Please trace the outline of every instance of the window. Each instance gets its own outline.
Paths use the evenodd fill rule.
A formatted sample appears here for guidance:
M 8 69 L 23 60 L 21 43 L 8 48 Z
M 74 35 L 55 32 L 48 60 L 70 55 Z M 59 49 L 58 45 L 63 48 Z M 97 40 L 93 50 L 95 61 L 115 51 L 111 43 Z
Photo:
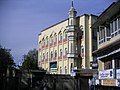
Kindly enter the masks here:
M 65 55 L 67 55 L 67 48 L 65 48 Z
M 103 26 L 102 31 L 102 35 L 101 36 L 103 40 L 105 37 L 105 31 Z
M 63 35 L 64 33 L 64 39 L 67 39 L 67 33 L 65 31 L 67 30 L 64 30 Z
M 116 59 L 116 68 L 119 69 L 120 69 L 120 58 L 118 59 Z
M 65 74 L 67 74 L 67 67 L 65 65 Z
M 65 33 L 65 37 L 67 40 L 67 33 Z
M 53 58 L 53 52 L 51 50 L 51 58 Z
M 46 42 L 47 46 L 49 42 L 48 39 L 49 38 L 46 38 Z
M 118 30 L 120 27 L 120 16 L 118 19 Z
M 51 43 L 53 43 L 53 37 L 51 37 Z
M 57 68 L 57 62 L 50 62 L 50 68 Z
M 110 30 L 112 34 L 114 32 L 113 27 L 113 23 L 110 23 Z
M 71 52 L 70 53 L 74 52 L 73 51 L 73 44 L 71 42 Z
M 111 26 L 107 26 L 106 29 L 106 31 L 107 37 L 111 36 L 110 27 Z
M 48 58 L 48 51 L 47 53 L 47 60 Z
M 104 68 L 107 69 L 111 69 L 112 67 L 112 61 L 105 61 L 104 64 Z
M 84 48 L 85 47 L 81 46 L 81 57 L 84 57 Z
M 41 48 L 41 40 L 39 43 L 39 48 Z
M 55 57 L 57 57 L 57 50 L 55 50 Z
M 105 43 L 105 27 L 103 26 L 99 26 L 99 44 L 103 43 L 104 41 Z
M 43 38 L 43 46 L 45 46 L 45 40 Z
M 70 67 L 71 71 L 73 71 L 73 64 L 72 62 Z
M 57 42 L 57 35 L 55 35 L 55 42 Z
M 113 22 L 114 24 L 114 31 L 118 30 L 117 29 L 117 19 Z
M 62 40 L 62 32 L 60 35 L 60 40 Z
M 62 58 L 62 49 L 60 49 L 60 55 Z
M 84 48 L 82 46 L 81 53 L 84 53 Z
M 43 52 L 43 61 L 45 58 L 45 54 Z

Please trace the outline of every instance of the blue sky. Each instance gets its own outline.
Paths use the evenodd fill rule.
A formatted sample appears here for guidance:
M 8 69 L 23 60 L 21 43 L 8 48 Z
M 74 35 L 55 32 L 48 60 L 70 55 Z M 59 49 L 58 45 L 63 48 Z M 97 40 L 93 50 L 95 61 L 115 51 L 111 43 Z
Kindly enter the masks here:
M 4 47 L 8 48 L 12 50 L 11 52 L 13 56 L 16 63 L 21 62 L 22 60 L 23 55 L 27 53 L 30 50 L 34 48 L 38 48 L 38 34 L 39 34 L 41 30 L 50 26 L 67 18 L 68 18 L 68 11 L 71 5 L 71 0 L 0 0 L 0 44 Z M 115 1 L 116 0 L 74 0 L 74 6 L 77 11 L 77 16 L 84 14 L 91 14 L 98 15 L 106 9 L 111 3 Z

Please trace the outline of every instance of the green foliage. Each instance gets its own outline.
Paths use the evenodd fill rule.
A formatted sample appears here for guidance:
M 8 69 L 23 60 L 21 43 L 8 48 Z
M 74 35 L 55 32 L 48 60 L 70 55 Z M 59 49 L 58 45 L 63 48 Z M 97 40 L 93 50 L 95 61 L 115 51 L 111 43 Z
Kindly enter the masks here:
M 2 76 L 3 74 L 6 75 L 6 72 L 7 68 L 13 67 L 15 65 L 12 55 L 10 53 L 11 50 L 10 49 L 2 48 L 2 46 L 0 46 L 0 72 Z
M 38 51 L 35 49 L 31 50 L 26 54 L 28 55 L 24 55 L 23 61 L 24 59 L 22 66 L 23 69 L 37 69 L 37 65 L 38 57 Z

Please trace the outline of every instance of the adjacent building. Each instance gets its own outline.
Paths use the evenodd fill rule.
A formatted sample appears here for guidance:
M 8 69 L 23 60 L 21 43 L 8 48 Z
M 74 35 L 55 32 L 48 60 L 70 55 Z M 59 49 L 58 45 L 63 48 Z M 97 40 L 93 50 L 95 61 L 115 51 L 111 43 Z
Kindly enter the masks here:
M 41 31 L 41 32 L 39 35 L 38 41 L 39 45 L 38 56 L 38 67 L 40 67 L 44 68 L 48 72 L 54 74 L 69 74 L 74 70 L 72 69 L 85 68 L 83 69 L 87 68 L 87 69 L 91 68 L 90 66 L 90 62 L 93 60 L 92 55 L 92 51 L 96 48 L 95 41 L 97 37 L 94 31 L 90 28 L 92 24 L 96 21 L 97 17 L 97 16 L 91 14 L 91 15 L 86 14 L 79 16 L 76 17 L 77 12 L 74 7 L 72 1 L 72 4 L 68 13 L 69 17 L 69 18 L 55 24 Z M 94 42 L 94 44 L 91 43 Z
M 120 0 L 116 1 L 118 2 L 115 2 L 108 7 L 98 18 L 96 22 L 93 24 L 92 28 L 97 31 L 97 43 L 98 49 L 97 49 L 93 52 L 93 56 L 96 57 L 96 62 L 98 62 L 98 74 L 99 84 L 103 86 L 109 86 L 103 89 L 108 90 L 118 90 L 117 87 L 120 87 L 120 56 Z M 108 87 L 110 86 L 117 86 L 115 87 Z

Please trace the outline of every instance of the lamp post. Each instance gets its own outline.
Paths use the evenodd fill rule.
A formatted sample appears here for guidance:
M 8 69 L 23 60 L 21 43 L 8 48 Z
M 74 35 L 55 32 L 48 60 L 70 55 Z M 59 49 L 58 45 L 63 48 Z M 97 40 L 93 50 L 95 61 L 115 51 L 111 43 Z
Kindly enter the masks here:
M 95 86 L 96 82 L 95 79 L 96 81 L 96 75 L 94 73 L 93 77 L 94 89 L 95 90 Z

